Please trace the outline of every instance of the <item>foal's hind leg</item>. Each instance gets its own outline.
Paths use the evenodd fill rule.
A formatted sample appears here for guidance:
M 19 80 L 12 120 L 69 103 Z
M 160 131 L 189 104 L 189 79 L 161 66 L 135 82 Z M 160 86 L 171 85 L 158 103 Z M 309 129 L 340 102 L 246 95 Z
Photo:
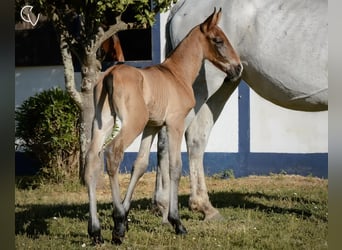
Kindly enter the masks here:
M 137 117 L 132 116 L 127 119 L 127 122 L 123 122 L 123 126 L 118 134 L 114 139 L 106 148 L 107 169 L 110 181 L 113 201 L 113 212 L 114 228 L 112 234 L 112 242 L 117 244 L 121 244 L 123 240 L 125 233 L 127 222 L 127 215 L 123 205 L 121 202 L 118 176 L 120 163 L 121 163 L 123 156 L 125 150 L 142 131 L 144 127 L 147 122 L 147 116 Z
M 100 131 L 97 121 L 94 122 L 93 127 L 93 136 L 86 156 L 85 167 L 85 182 L 88 190 L 89 202 L 89 210 L 88 233 L 92 239 L 95 244 L 99 243 L 103 243 L 100 226 L 99 220 L 97 215 L 96 192 L 96 188 L 98 177 L 102 170 L 104 169 L 100 166 L 103 166 L 101 150 L 106 138 L 110 133 L 113 126 L 113 121 L 111 118 Z

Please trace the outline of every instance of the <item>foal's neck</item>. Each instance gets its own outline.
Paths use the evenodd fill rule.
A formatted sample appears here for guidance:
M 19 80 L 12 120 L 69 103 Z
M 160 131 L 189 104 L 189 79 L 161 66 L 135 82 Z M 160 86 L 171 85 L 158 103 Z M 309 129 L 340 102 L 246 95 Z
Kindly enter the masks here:
M 168 68 L 177 78 L 181 82 L 191 87 L 195 80 L 200 70 L 204 58 L 203 54 L 203 50 L 201 44 L 201 40 L 199 27 L 197 26 L 186 36 L 166 60 L 162 64 L 163 66 Z

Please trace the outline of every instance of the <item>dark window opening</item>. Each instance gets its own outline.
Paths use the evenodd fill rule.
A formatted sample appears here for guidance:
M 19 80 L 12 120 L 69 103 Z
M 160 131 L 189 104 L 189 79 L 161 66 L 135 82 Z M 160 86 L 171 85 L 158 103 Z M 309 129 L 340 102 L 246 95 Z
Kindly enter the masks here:
M 152 51 L 151 32 L 151 28 L 147 29 L 130 30 L 120 31 L 118 34 L 123 52 L 124 53 L 125 61 L 152 60 Z
M 47 22 L 33 29 L 24 29 L 15 31 L 15 66 L 39 66 L 62 65 L 61 55 L 57 36 L 53 26 L 51 23 Z M 126 61 L 148 61 L 152 60 L 152 34 L 151 27 L 147 29 L 141 29 L 120 31 L 118 34 L 123 53 Z M 78 63 L 74 60 L 75 64 L 75 68 L 79 68 Z M 112 63 L 111 59 L 109 59 L 104 62 Z
M 61 65 L 62 63 L 61 55 L 58 41 L 53 25 L 50 23 L 44 23 L 38 27 L 31 29 L 15 30 L 15 66 L 40 66 L 57 65 Z

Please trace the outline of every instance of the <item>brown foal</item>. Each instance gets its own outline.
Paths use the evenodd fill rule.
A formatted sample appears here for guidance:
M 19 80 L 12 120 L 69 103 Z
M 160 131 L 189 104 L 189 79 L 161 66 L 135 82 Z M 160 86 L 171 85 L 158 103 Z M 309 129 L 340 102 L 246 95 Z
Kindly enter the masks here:
M 92 139 L 86 159 L 85 171 L 85 178 L 88 191 L 90 206 L 90 216 L 88 226 L 88 232 L 96 244 L 103 241 L 100 230 L 100 225 L 96 209 L 96 185 L 98 176 L 101 171 L 101 152 L 105 140 L 112 131 L 116 115 L 121 121 L 122 127 L 118 134 L 105 148 L 105 153 L 113 200 L 113 213 L 114 225 L 112 242 L 120 244 L 127 229 L 127 217 L 133 192 L 136 184 L 147 168 L 151 144 L 155 136 L 162 126 L 166 126 L 169 146 L 169 170 L 170 186 L 168 216 L 168 220 L 174 228 L 177 234 L 186 234 L 187 232 L 180 220 L 178 212 L 178 186 L 181 173 L 181 143 L 184 130 L 185 117 L 194 106 L 195 102 L 192 85 L 205 59 L 209 60 L 218 68 L 226 73 L 229 80 L 234 81 L 241 76 L 242 66 L 238 55 L 223 32 L 217 25 L 221 15 L 221 8 L 218 12 L 214 11 L 204 22 L 193 28 L 185 38 L 166 60 L 161 64 L 141 69 L 125 65 L 117 65 L 106 70 L 94 90 L 95 102 L 95 115 L 93 125 Z M 139 152 L 133 168 L 131 179 L 124 201 L 121 203 L 118 176 L 118 171 L 125 150 L 141 132 L 143 133 Z

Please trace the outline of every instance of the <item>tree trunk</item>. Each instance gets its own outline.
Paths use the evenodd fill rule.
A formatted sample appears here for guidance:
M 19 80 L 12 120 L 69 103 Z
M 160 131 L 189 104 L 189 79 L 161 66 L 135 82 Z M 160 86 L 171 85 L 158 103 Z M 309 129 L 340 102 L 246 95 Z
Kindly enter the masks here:
M 81 115 L 80 138 L 80 146 L 81 150 L 80 159 L 80 171 L 79 171 L 81 182 L 84 183 L 84 166 L 86 154 L 88 150 L 91 139 L 92 126 L 94 115 L 94 106 L 93 89 L 96 84 L 98 78 L 101 70 L 101 64 L 96 58 L 96 51 L 93 47 L 86 49 L 84 59 L 82 66 L 82 77 L 81 92 L 82 102 Z
M 79 176 L 82 183 L 84 184 L 84 166 L 86 154 L 91 140 L 92 125 L 94 114 L 93 90 L 101 71 L 101 63 L 96 58 L 97 49 L 101 46 L 102 42 L 104 41 L 117 32 L 128 28 L 127 24 L 121 21 L 120 17 L 119 17 L 116 24 L 111 26 L 105 33 L 101 28 L 95 36 L 94 40 L 91 41 L 87 47 L 86 45 L 82 54 L 76 54 L 82 65 L 82 69 L 81 73 L 82 75 L 81 92 L 77 90 L 74 77 L 74 69 L 72 60 L 71 49 L 67 40 L 70 36 L 67 30 L 61 30 L 60 39 L 60 46 L 64 68 L 65 74 L 65 83 L 66 89 L 78 106 L 81 112 L 80 123 L 80 153 Z
M 95 85 L 102 65 L 96 59 L 96 49 L 85 49 L 85 53 L 83 55 L 81 92 L 77 91 L 74 76 L 74 70 L 71 53 L 64 35 L 62 33 L 60 44 L 65 75 L 65 83 L 66 89 L 78 106 L 81 112 L 80 121 L 80 161 L 79 176 L 82 183 L 84 183 L 84 169 L 85 157 L 91 137 L 92 122 L 94 115 L 93 88 Z
M 91 139 L 92 121 L 93 121 L 94 113 L 93 94 L 91 93 L 82 93 L 82 103 L 83 103 L 81 111 L 80 124 L 80 161 L 79 176 L 81 181 L 84 185 L 84 168 L 86 152 L 88 151 L 89 144 Z

